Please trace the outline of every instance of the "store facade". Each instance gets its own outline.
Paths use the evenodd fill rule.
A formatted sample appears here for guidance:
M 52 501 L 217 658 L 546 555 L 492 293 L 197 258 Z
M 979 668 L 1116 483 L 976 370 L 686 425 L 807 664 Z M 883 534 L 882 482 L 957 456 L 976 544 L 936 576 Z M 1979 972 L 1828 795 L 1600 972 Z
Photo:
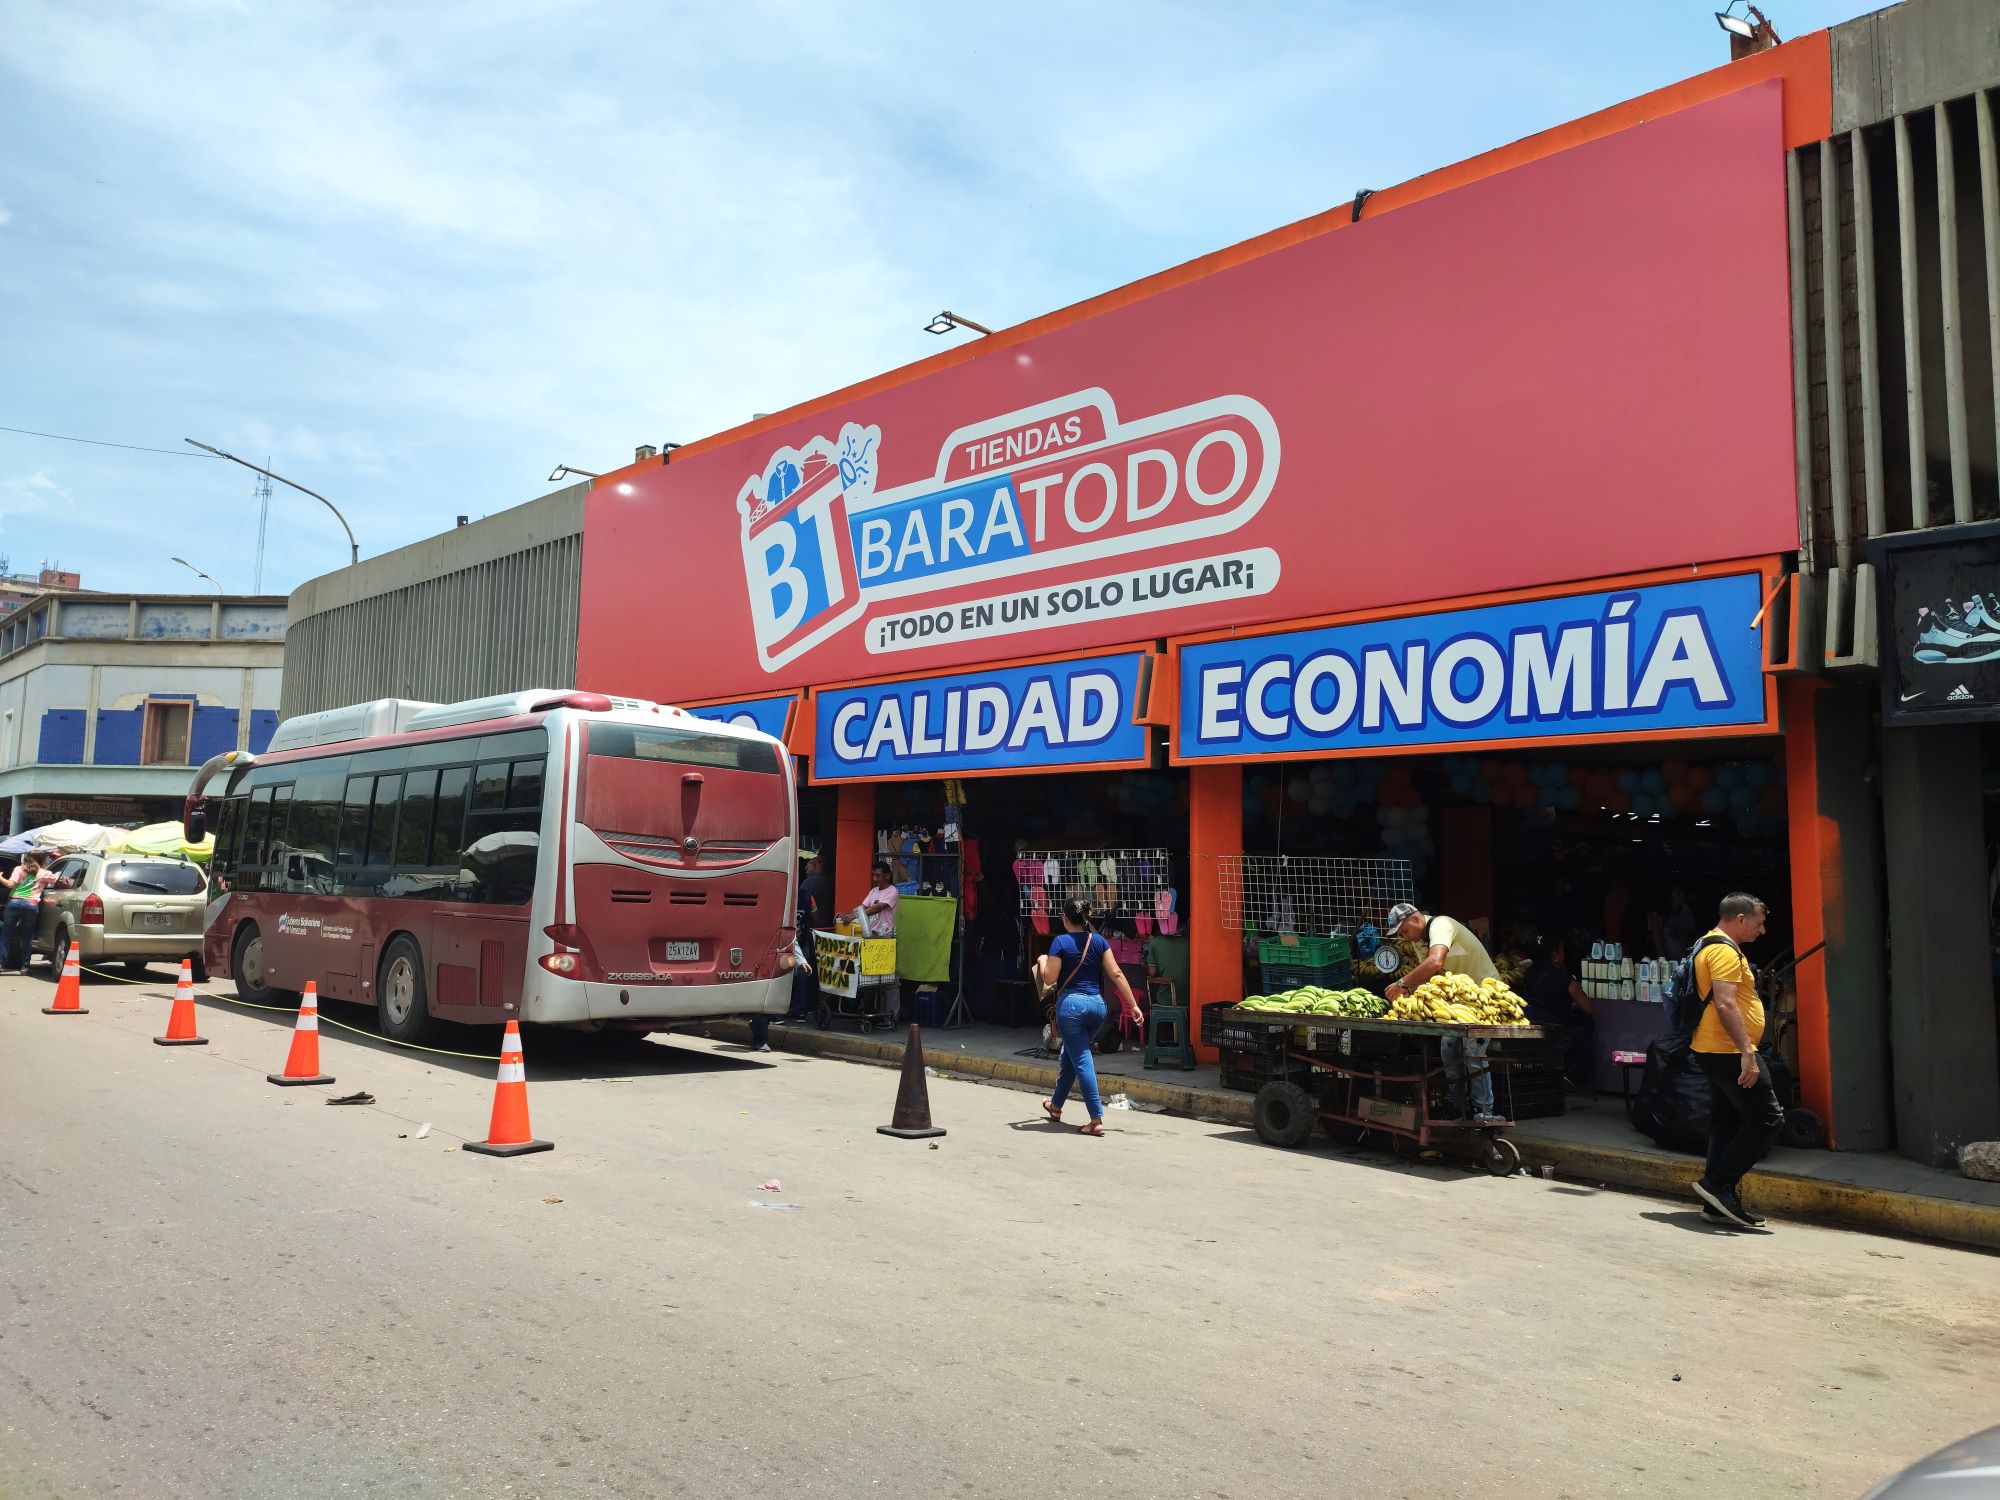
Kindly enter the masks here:
M 978 906 L 959 931 L 969 961 L 1007 924 L 1044 934 L 1061 894 L 1081 894 L 1134 938 L 1184 938 L 1188 989 L 1198 1006 L 1234 1001 L 1256 985 L 1258 937 L 1355 924 L 1392 885 L 1497 931 L 1517 918 L 1505 899 L 1557 840 L 1589 842 L 1618 882 L 1652 879 L 1676 848 L 1698 848 L 1702 900 L 1747 864 L 1790 886 L 1789 804 L 1810 791 L 1815 764 L 1785 751 L 1795 659 L 1786 588 L 1797 553 L 1785 152 L 1826 132 L 1825 37 L 1763 55 L 772 418 L 604 476 L 586 500 L 577 674 L 583 686 L 677 701 L 779 733 L 797 753 L 843 906 L 856 900 L 885 850 L 909 884 Z M 1806 1100 L 1829 1115 L 1822 986 L 1801 966 L 1796 1021 Z M 1358 863 L 1385 885 L 1327 893 L 1294 872 Z M 1817 941 L 1824 919 L 1778 889 L 1793 947 Z

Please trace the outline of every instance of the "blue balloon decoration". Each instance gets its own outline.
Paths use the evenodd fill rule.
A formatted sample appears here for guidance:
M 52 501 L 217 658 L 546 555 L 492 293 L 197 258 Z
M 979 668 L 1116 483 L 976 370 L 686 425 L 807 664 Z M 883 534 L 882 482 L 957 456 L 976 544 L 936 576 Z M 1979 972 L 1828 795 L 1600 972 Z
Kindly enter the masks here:
M 1629 795 L 1636 795 L 1640 789 L 1640 781 L 1637 774 L 1629 770 L 1617 772 L 1616 783 L 1619 791 Z
M 1658 798 L 1666 792 L 1667 788 L 1666 778 L 1661 771 L 1655 769 L 1644 772 L 1641 778 L 1642 789 L 1649 795 Z
M 1565 785 L 1557 789 L 1558 806 L 1566 811 L 1574 811 L 1580 808 L 1582 801 L 1582 793 L 1579 788 L 1569 785 Z
M 1726 790 L 1733 790 L 1742 785 L 1743 775 L 1740 767 L 1732 763 L 1718 767 L 1716 773 L 1716 785 Z
M 1729 805 L 1738 812 L 1750 812 L 1754 810 L 1758 800 L 1756 791 L 1750 787 L 1738 785 L 1728 793 Z
M 1701 804 L 1704 813 L 1713 816 L 1725 812 L 1729 806 L 1729 793 L 1719 786 L 1708 789 L 1703 795 Z

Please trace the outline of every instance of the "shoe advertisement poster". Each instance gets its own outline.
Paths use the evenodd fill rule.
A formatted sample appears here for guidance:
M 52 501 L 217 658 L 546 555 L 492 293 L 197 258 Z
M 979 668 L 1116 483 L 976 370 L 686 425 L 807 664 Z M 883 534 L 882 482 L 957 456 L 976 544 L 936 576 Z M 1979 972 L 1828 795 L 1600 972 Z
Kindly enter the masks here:
M 2000 526 L 1984 525 L 1913 534 L 1875 549 L 1880 595 L 1883 721 L 1891 725 L 1981 721 L 2000 718 Z

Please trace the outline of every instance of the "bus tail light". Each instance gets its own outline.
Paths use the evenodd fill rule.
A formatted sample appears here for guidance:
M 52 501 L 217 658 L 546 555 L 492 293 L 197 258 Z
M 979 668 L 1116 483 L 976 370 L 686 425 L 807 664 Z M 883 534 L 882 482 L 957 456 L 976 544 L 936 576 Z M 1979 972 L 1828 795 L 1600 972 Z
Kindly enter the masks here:
M 100 895 L 92 891 L 82 901 L 79 919 L 82 925 L 102 926 L 104 922 L 104 904 Z
M 536 961 L 548 972 L 564 976 L 573 976 L 578 972 L 580 961 L 577 952 L 564 950 L 580 949 L 582 945 L 582 930 L 576 924 L 552 924 L 544 928 L 545 934 L 559 946 L 559 950 L 542 956 Z

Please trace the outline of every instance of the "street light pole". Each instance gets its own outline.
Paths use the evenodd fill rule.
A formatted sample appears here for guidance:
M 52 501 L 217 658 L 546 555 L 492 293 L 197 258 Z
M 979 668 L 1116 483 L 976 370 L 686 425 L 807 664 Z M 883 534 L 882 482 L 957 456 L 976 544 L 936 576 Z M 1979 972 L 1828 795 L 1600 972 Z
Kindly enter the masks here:
M 183 440 L 196 448 L 245 467 L 318 500 L 330 510 L 340 522 L 350 541 L 351 563 L 358 563 L 358 547 L 352 529 L 339 509 L 327 498 L 268 469 L 249 462 L 227 452 L 190 438 Z
M 211 576 L 185 559 L 174 555 L 170 560 L 186 568 L 212 585 L 220 596 L 226 592 L 220 584 Z

